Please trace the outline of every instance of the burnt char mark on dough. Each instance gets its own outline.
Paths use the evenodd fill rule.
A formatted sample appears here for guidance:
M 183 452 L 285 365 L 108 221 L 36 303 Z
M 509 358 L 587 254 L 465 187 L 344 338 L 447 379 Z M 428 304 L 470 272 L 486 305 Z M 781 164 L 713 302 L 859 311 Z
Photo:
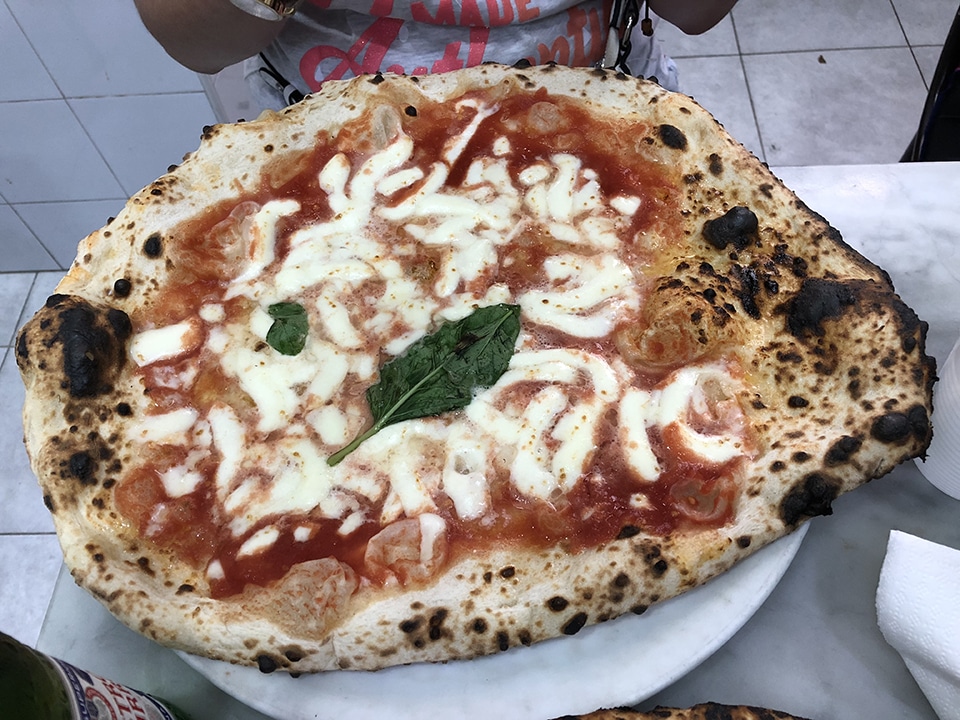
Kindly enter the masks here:
M 843 436 L 834 442 L 828 450 L 825 456 L 825 462 L 827 466 L 836 466 L 849 462 L 852 458 L 860 449 L 862 445 L 862 439 L 852 436 Z
M 799 291 L 787 306 L 787 326 L 793 337 L 804 338 L 812 334 L 818 336 L 824 336 L 823 320 L 840 318 L 846 308 L 854 305 L 857 301 L 856 293 L 850 286 L 839 281 L 817 278 L 807 278 L 803 282 Z
M 586 612 L 578 612 L 563 626 L 562 631 L 565 635 L 573 635 L 577 633 L 587 624 L 588 616 Z
M 760 292 L 760 282 L 757 273 L 753 268 L 734 265 L 731 269 L 733 276 L 737 278 L 739 282 L 739 288 L 736 292 L 738 298 L 745 313 L 750 317 L 754 319 L 760 319 L 761 315 L 760 309 L 757 303 L 757 297 Z
M 658 129 L 658 134 L 663 143 L 668 147 L 678 150 L 685 150 L 687 146 L 687 139 L 684 133 L 679 129 L 672 125 L 666 124 L 661 124 Z
M 95 485 L 97 481 L 96 477 L 97 461 L 89 452 L 83 451 L 72 453 L 68 461 L 69 473 L 83 485 Z
M 71 298 L 66 301 L 57 302 L 59 325 L 56 337 L 62 348 L 64 384 L 72 397 L 79 398 L 95 397 L 110 391 L 115 377 L 125 362 L 124 342 L 132 332 L 129 316 L 119 310 L 111 309 L 106 311 L 92 306 L 79 298 Z
M 870 433 L 873 438 L 887 444 L 896 444 L 906 441 L 912 437 L 922 441 L 927 439 L 930 429 L 929 417 L 925 408 L 917 404 L 906 413 L 898 412 L 890 412 L 875 419 L 872 424 Z
M 839 495 L 837 483 L 830 478 L 820 473 L 814 473 L 807 476 L 794 486 L 784 498 L 780 507 L 780 516 L 786 526 L 794 526 L 803 519 L 816 516 L 832 514 L 832 502 Z
M 712 246 L 719 250 L 725 250 L 728 245 L 733 245 L 737 251 L 742 251 L 752 242 L 756 241 L 759 224 L 758 219 L 754 212 L 745 206 L 737 206 L 732 208 L 723 215 L 705 222 L 702 231 L 705 238 Z

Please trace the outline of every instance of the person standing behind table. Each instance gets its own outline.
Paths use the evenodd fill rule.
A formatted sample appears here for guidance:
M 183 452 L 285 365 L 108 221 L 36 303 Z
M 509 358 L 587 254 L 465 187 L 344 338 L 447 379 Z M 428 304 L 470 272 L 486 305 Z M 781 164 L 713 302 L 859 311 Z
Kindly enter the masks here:
M 607 47 L 612 15 L 615 28 L 624 27 L 623 15 L 629 8 L 636 26 L 630 36 L 631 49 L 623 64 L 634 76 L 655 77 L 665 89 L 678 90 L 677 68 L 651 33 L 660 17 L 691 35 L 709 30 L 727 14 L 737 0 L 650 0 L 647 4 L 628 0 L 336 0 L 134 0 L 143 23 L 174 60 L 196 72 L 212 74 L 249 57 L 244 70 L 254 98 L 262 108 L 280 108 L 319 88 L 324 81 L 380 71 L 412 75 L 442 72 L 493 61 L 512 64 L 523 60 L 535 65 L 552 61 L 571 66 L 593 66 L 601 62 Z

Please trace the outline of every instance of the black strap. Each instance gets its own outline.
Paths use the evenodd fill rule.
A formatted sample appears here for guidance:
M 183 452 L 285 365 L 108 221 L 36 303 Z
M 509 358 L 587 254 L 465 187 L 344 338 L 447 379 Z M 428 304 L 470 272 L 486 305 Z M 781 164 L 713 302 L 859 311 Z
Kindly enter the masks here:
M 282 94 L 287 105 L 292 105 L 304 99 L 304 94 L 281 75 L 263 53 L 259 53 L 259 57 L 262 65 L 259 69 L 259 74 L 263 77 Z

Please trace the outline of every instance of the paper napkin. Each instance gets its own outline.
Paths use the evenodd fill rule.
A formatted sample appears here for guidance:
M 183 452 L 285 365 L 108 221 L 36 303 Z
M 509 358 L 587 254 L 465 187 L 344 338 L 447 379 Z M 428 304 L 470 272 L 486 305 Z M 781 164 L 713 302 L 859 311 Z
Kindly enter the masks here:
M 909 670 L 941 720 L 960 720 L 960 551 L 895 530 L 890 533 L 886 554 L 881 572 L 876 601 L 879 627 L 887 642 L 901 654 Z

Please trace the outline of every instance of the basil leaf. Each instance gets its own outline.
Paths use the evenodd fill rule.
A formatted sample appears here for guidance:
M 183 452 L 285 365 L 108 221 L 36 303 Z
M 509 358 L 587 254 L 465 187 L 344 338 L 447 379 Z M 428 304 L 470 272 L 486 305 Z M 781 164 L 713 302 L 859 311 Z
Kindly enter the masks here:
M 270 305 L 267 312 L 274 320 L 266 336 L 266 340 L 270 346 L 282 354 L 292 356 L 299 354 L 304 348 L 308 331 L 308 320 L 306 311 L 300 304 L 289 302 L 284 302 Z
M 513 354 L 520 327 L 520 306 L 500 304 L 481 308 L 459 321 L 445 323 L 436 331 L 411 345 L 404 354 L 389 361 L 380 368 L 380 381 L 367 390 L 366 396 L 374 421 L 373 426 L 329 458 L 328 465 L 334 466 L 367 439 L 387 426 L 401 421 L 436 415 L 467 406 L 471 402 L 475 389 L 492 386 L 506 370 Z

